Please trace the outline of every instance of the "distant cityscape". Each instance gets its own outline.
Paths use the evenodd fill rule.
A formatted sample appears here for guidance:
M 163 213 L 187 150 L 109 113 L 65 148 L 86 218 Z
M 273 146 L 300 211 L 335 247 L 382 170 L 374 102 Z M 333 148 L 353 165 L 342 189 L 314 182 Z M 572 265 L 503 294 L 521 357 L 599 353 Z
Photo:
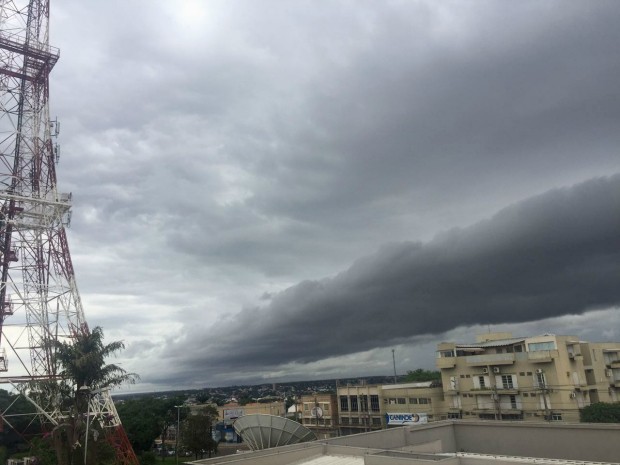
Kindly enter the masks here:
M 394 375 L 378 376 L 374 376 L 334 379 L 295 381 L 276 383 L 264 383 L 253 385 L 236 385 L 224 387 L 206 387 L 202 389 L 186 389 L 132 393 L 119 393 L 113 395 L 114 399 L 122 400 L 145 396 L 164 397 L 174 397 L 181 396 L 190 399 L 204 396 L 214 403 L 221 405 L 232 402 L 238 402 L 244 399 L 254 402 L 268 402 L 317 393 L 336 393 L 338 385 L 383 384 L 393 384 L 395 380 Z M 405 379 L 406 375 L 397 375 L 396 382 L 401 382 Z

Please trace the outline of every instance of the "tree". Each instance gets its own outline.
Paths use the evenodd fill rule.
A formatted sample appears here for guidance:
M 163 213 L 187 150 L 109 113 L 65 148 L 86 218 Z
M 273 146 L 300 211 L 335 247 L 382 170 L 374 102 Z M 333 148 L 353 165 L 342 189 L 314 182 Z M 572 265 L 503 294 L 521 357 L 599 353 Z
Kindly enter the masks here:
M 103 342 L 104 335 L 101 327 L 96 327 L 91 331 L 78 334 L 71 343 L 54 340 L 51 345 L 54 350 L 54 360 L 59 369 L 59 375 L 66 381 L 61 387 L 61 394 L 65 396 L 64 401 L 68 405 L 69 413 L 64 423 L 57 426 L 52 433 L 58 465 L 72 465 L 85 460 L 90 463 L 101 459 L 104 454 L 109 454 L 109 449 L 100 446 L 96 440 L 102 433 L 100 423 L 94 421 L 89 424 L 88 457 L 84 458 L 83 446 L 87 431 L 87 411 L 92 391 L 111 388 L 127 383 L 132 383 L 139 379 L 137 374 L 129 373 L 118 365 L 106 363 L 106 358 L 124 349 L 124 344 L 118 341 L 107 344 Z
M 580 410 L 580 422 L 597 423 L 620 423 L 620 402 L 611 403 L 599 402 L 590 405 Z
M 196 459 L 202 458 L 204 451 L 208 452 L 208 456 L 211 457 L 211 454 L 217 452 L 217 443 L 212 437 L 212 424 L 218 417 L 218 412 L 213 406 L 208 406 L 196 415 L 191 415 L 186 418 L 181 429 L 181 438 L 183 446 L 189 451 L 193 453 Z
M 163 435 L 165 431 L 172 424 L 176 425 L 177 419 L 177 412 L 175 406 L 183 404 L 184 400 L 180 397 L 168 398 L 158 398 L 151 396 L 147 396 L 137 399 L 129 399 L 118 405 L 117 410 L 122 423 L 129 439 L 135 452 L 151 450 L 156 438 Z M 187 414 L 187 409 L 183 408 L 179 411 L 181 420 L 183 420 Z
M 126 383 L 133 383 L 140 378 L 136 373 L 129 373 L 118 365 L 105 363 L 106 358 L 115 354 L 125 348 L 123 341 L 114 341 L 104 346 L 103 339 L 104 335 L 101 327 L 96 327 L 90 332 L 82 333 L 77 336 L 72 343 L 54 341 L 55 355 L 55 361 L 63 370 L 59 373 L 63 378 L 71 380 L 76 390 L 84 386 L 92 390 L 116 387 Z
M 405 382 L 420 382 L 437 381 L 441 381 L 441 373 L 438 371 L 427 370 L 421 369 L 417 369 L 413 371 L 409 371 L 405 377 Z

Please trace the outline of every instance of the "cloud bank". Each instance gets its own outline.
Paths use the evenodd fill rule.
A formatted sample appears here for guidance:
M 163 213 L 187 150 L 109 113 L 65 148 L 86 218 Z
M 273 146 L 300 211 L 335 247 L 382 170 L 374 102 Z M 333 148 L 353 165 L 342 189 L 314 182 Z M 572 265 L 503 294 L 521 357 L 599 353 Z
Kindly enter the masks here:
M 461 326 L 523 322 L 586 312 L 620 304 L 620 214 L 620 174 L 606 178 L 597 178 L 569 188 L 556 189 L 505 208 L 489 219 L 463 229 L 454 229 L 438 235 L 427 243 L 400 243 L 387 245 L 374 254 L 357 261 L 348 269 L 332 278 L 299 283 L 274 296 L 268 306 L 249 308 L 200 334 L 188 326 L 187 335 L 170 354 L 180 358 L 182 348 L 193 347 L 192 354 L 185 353 L 185 366 L 205 367 L 211 370 L 243 370 L 258 366 L 275 366 L 293 362 L 306 363 L 396 344 L 418 336 L 443 333 Z

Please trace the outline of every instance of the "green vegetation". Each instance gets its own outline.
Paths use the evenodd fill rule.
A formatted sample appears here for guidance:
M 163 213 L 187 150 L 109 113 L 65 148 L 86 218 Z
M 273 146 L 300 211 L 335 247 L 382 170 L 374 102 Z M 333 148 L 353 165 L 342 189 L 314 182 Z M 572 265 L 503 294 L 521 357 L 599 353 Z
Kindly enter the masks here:
M 595 403 L 580 410 L 580 418 L 581 422 L 596 423 L 620 423 L 620 402 L 611 403 L 599 402 L 600 403 Z
M 183 405 L 184 399 L 179 397 L 162 399 L 150 396 L 136 399 L 126 400 L 117 405 L 117 410 L 122 423 L 135 452 L 151 451 L 156 438 L 166 435 L 168 427 L 177 423 L 177 413 L 182 422 L 187 416 L 190 410 L 184 407 L 177 412 L 176 405 Z
M 441 381 L 441 373 L 438 371 L 427 370 L 421 369 L 417 369 L 413 371 L 408 371 L 407 375 L 405 375 L 404 382 L 416 382 Z
M 204 452 L 208 452 L 208 457 L 217 452 L 217 442 L 212 439 L 212 424 L 218 417 L 218 412 L 213 406 L 207 406 L 198 414 L 188 416 L 184 422 L 181 429 L 181 441 L 184 449 L 192 453 L 196 459 L 203 457 Z

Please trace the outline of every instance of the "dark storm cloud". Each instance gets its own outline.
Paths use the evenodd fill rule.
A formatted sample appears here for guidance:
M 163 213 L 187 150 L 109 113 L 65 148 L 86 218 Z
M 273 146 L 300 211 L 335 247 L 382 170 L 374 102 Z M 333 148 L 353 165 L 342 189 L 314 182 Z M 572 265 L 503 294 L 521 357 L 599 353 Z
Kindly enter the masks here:
M 386 346 L 419 335 L 441 333 L 464 325 L 524 322 L 557 316 L 582 313 L 591 309 L 609 307 L 620 303 L 620 214 L 620 174 L 609 178 L 597 178 L 570 188 L 558 189 L 505 208 L 490 219 L 464 229 L 455 229 L 439 235 L 428 243 L 403 243 L 386 246 L 373 255 L 358 261 L 349 269 L 333 278 L 320 281 L 305 281 L 276 295 L 268 306 L 246 310 L 213 328 L 198 354 L 191 356 L 189 361 L 195 366 L 199 363 L 211 368 L 262 365 L 272 366 L 290 362 L 310 362 L 325 358 Z M 186 339 L 182 346 L 197 346 Z

